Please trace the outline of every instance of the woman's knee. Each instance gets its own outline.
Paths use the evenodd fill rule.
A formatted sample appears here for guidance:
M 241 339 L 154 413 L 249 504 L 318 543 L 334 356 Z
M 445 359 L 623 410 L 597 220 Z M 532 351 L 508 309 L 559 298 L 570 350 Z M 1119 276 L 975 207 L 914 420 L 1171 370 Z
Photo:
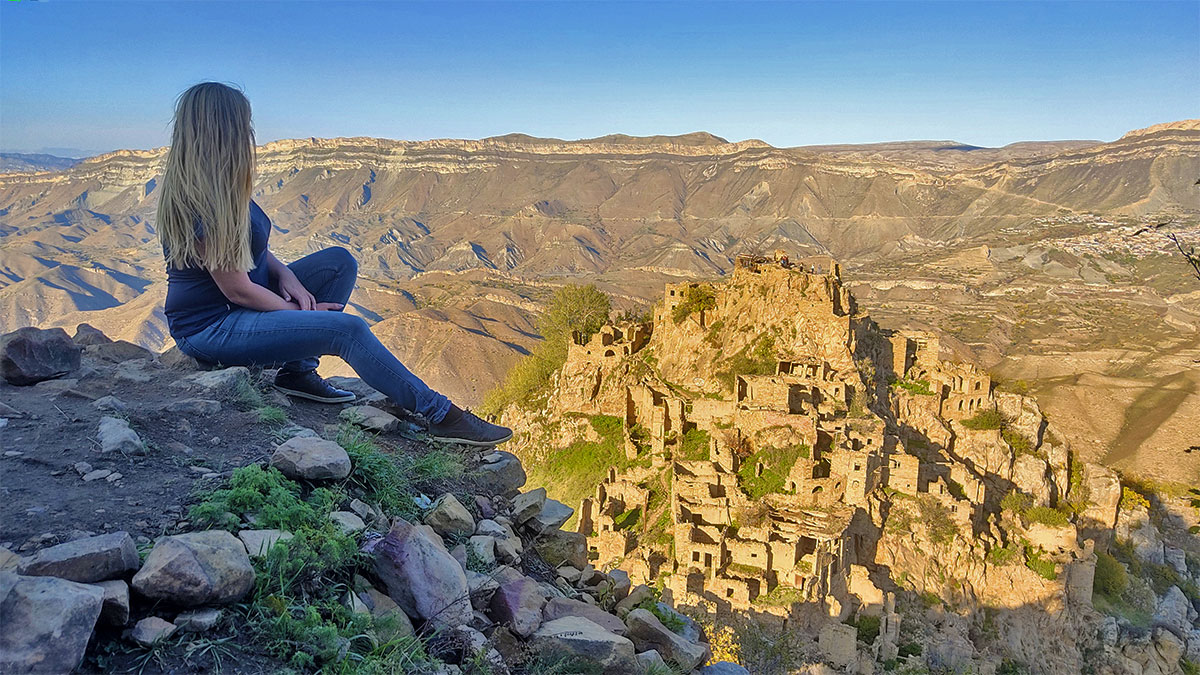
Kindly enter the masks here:
M 357 261 L 351 252 L 344 248 L 339 246 L 335 246 L 324 249 L 322 253 L 328 257 L 330 263 L 337 267 L 341 274 L 350 275 L 356 275 L 358 267 Z

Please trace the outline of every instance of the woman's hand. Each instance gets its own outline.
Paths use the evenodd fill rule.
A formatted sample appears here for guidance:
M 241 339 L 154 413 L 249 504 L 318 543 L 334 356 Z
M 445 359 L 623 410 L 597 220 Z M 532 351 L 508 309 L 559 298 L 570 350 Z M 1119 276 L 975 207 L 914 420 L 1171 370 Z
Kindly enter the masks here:
M 317 303 L 314 296 L 307 290 L 292 271 L 288 267 L 283 267 L 279 274 L 278 280 L 280 292 L 284 300 L 296 303 L 301 310 L 309 310 L 320 309 L 317 304 L 328 305 L 337 303 Z

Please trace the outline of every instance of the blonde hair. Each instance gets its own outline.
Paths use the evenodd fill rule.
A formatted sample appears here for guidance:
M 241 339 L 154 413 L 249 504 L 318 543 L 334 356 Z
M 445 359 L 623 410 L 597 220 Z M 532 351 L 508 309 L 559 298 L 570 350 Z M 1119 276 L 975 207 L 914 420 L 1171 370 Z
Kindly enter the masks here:
M 181 94 L 176 105 L 172 139 L 161 184 L 157 216 L 157 232 L 162 241 L 168 266 L 182 268 L 199 266 L 212 270 L 250 271 L 254 265 L 251 249 L 249 210 L 256 158 L 250 103 L 242 91 L 221 83 L 204 82 L 191 87 Z M 202 230 L 202 241 L 197 235 L 197 223 Z

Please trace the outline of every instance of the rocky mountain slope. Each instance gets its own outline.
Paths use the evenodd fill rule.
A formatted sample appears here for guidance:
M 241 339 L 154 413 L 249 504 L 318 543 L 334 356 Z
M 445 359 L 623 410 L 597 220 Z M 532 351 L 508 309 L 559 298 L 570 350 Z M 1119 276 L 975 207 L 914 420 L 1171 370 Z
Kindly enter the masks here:
M 621 568 L 635 581 L 670 589 L 675 603 L 741 644 L 743 663 L 754 672 L 791 672 L 815 661 L 853 672 L 1192 673 L 1200 651 L 1200 492 L 1194 480 L 1155 487 L 1082 459 L 1033 397 L 996 389 L 986 371 L 948 357 L 932 333 L 880 328 L 843 284 L 840 267 L 830 258 L 790 258 L 781 251 L 772 258 L 743 256 L 725 282 L 669 284 L 650 322 L 615 322 L 573 345 L 544 392 L 508 406 L 504 419 L 516 429 L 515 451 L 554 497 L 580 507 L 571 527 L 586 535 L 597 564 Z M 1200 476 L 1186 445 L 1171 449 L 1178 477 Z M 762 647 L 762 642 L 792 645 L 783 653 Z
M 753 141 L 730 143 L 708 134 L 641 138 L 616 135 L 578 142 L 514 135 L 481 140 L 406 142 L 367 138 L 285 140 L 260 147 L 256 197 L 275 221 L 273 244 L 286 260 L 328 245 L 347 246 L 359 259 L 363 278 L 350 308 L 374 322 L 405 315 L 399 326 L 426 326 L 445 339 L 440 352 L 413 338 L 390 343 L 405 361 L 422 363 L 417 372 L 460 401 L 475 403 L 538 337 L 529 330 L 540 303 L 556 285 L 581 278 L 596 284 L 624 308 L 644 308 L 665 282 L 727 275 L 737 253 L 783 248 L 792 254 L 833 253 L 855 274 L 857 294 L 881 317 L 940 332 L 966 356 L 1047 396 L 1046 405 L 1083 452 L 1148 474 L 1169 475 L 1171 465 L 1155 449 L 1180 439 L 1200 396 L 1190 363 L 1200 347 L 1200 282 L 1189 278 L 1165 232 L 1198 236 L 1200 129 L 1189 120 L 1136 131 L 1112 143 L 1020 144 L 992 151 L 939 143 L 784 149 Z M 71 326 L 83 320 L 158 351 L 169 347 L 157 301 L 163 292 L 160 253 L 152 223 L 163 150 L 110 152 L 62 171 L 0 174 L 0 326 Z M 1156 421 L 1140 413 L 1161 390 L 1170 390 L 1167 406 L 1180 414 Z M 460 374 L 477 352 L 489 355 L 470 382 Z M 1133 233 L 1169 220 L 1170 228 Z
M 584 535 L 559 529 L 574 511 L 537 489 L 521 492 L 527 478 L 521 463 L 508 452 L 434 444 L 410 419 L 399 419 L 379 406 L 383 397 L 354 379 L 339 382 L 363 395 L 356 405 L 295 404 L 264 391 L 257 374 L 238 368 L 202 372 L 176 350 L 160 356 L 82 325 L 72 340 L 63 330 L 22 329 L 0 338 L 0 437 L 3 504 L 0 508 L 0 672 L 11 673 L 122 672 L 326 672 L 475 674 L 532 673 L 747 673 L 713 655 L 700 625 L 672 610 L 668 597 L 589 564 Z

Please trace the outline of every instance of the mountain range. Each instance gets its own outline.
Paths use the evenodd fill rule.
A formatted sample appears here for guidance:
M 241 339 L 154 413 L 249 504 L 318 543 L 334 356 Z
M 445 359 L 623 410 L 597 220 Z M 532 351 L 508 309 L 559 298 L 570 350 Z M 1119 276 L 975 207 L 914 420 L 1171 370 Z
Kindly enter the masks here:
M 623 310 L 643 311 L 669 281 L 725 276 L 738 253 L 783 250 L 793 255 L 830 254 L 842 261 L 855 293 L 880 323 L 939 331 L 955 354 L 989 368 L 1000 382 L 1036 392 L 1046 410 L 1087 456 L 1153 475 L 1174 475 L 1178 459 L 1163 452 L 1200 425 L 1200 287 L 1166 235 L 1200 240 L 1200 120 L 1189 120 L 1130 132 L 1114 142 L 1078 141 L 1015 144 L 994 150 L 945 141 L 778 148 L 753 140 L 732 143 L 708 133 L 645 137 L 613 135 L 576 142 L 512 134 L 479 140 L 400 141 L 374 138 L 291 139 L 260 146 L 255 199 L 273 219 L 272 248 L 286 261 L 330 245 L 345 246 L 359 259 L 361 280 L 351 304 L 412 369 L 458 400 L 475 404 L 537 340 L 535 323 L 541 303 L 564 282 L 595 283 Z M 165 149 L 113 151 L 66 167 L 0 173 L 0 327 L 94 324 L 108 333 L 158 350 L 169 346 L 161 309 L 166 280 L 153 222 Z

